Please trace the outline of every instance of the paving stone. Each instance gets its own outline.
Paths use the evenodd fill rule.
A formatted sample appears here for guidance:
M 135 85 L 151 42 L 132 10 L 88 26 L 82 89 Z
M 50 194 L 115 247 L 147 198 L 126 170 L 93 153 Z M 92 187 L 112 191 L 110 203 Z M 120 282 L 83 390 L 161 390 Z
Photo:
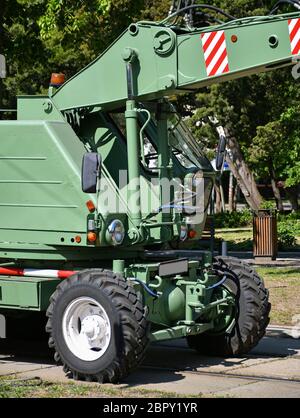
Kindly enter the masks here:
M 300 385 L 292 382 L 279 382 L 261 381 L 257 381 L 259 382 L 254 382 L 247 385 L 237 387 L 222 391 L 218 393 L 218 396 L 244 398 L 300 398 Z

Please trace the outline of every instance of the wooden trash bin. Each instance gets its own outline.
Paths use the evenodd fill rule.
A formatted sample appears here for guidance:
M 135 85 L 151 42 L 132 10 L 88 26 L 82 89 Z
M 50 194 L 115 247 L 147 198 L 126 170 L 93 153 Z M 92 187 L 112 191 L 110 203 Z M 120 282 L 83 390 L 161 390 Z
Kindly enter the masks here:
M 253 220 L 253 254 L 255 258 L 262 258 L 270 260 L 276 260 L 277 255 L 278 251 L 277 238 L 277 216 L 276 211 L 272 210 L 259 210 L 254 213 Z

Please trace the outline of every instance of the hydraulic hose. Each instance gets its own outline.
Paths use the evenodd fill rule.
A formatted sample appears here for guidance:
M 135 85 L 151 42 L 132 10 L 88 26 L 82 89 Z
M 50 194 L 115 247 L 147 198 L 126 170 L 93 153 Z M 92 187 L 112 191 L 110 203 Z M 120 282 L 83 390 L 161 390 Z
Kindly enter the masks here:
M 168 17 L 159 23 L 163 24 L 166 23 L 168 21 L 174 17 L 175 17 L 183 13 L 184 12 L 194 9 L 201 8 L 205 8 L 219 13 L 231 20 L 235 20 L 236 18 L 233 16 L 227 13 L 221 9 L 217 8 L 217 7 L 205 4 L 198 4 L 194 5 L 191 5 L 183 8 L 168 16 Z
M 134 278 L 129 278 L 130 281 L 135 282 L 141 285 L 148 294 L 154 298 L 158 298 L 160 296 L 155 292 L 154 292 L 142 281 L 138 279 Z

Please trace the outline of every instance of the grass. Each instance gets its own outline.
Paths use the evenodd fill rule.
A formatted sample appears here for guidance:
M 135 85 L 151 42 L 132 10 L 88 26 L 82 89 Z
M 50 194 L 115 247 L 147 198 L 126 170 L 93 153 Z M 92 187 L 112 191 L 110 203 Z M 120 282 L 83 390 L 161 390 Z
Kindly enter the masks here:
M 253 248 L 253 239 L 252 228 L 241 228 L 236 230 L 232 229 L 216 229 L 216 238 L 222 239 L 228 242 L 228 250 L 241 251 L 251 251 Z
M 222 239 L 228 242 L 228 249 L 231 251 L 249 251 L 253 250 L 253 235 L 252 228 L 241 228 L 237 229 L 216 229 L 216 238 Z M 296 245 L 293 247 L 283 249 L 286 250 L 294 251 L 300 249 L 300 236 L 296 236 Z
M 178 394 L 171 392 L 166 392 L 133 388 L 124 388 L 124 386 L 93 384 L 87 384 L 75 382 L 65 383 L 55 383 L 41 380 L 38 378 L 27 378 L 21 379 L 14 376 L 0 376 L 0 399 L 3 398 L 183 398 L 181 397 L 190 398 L 213 397 L 213 395 L 206 395 L 200 394 L 196 396 Z
M 276 325 L 293 325 L 293 317 L 300 314 L 300 268 L 290 267 L 257 267 L 256 269 L 260 276 L 264 279 L 266 287 L 269 289 L 270 295 L 270 301 L 272 305 L 271 312 L 271 324 Z

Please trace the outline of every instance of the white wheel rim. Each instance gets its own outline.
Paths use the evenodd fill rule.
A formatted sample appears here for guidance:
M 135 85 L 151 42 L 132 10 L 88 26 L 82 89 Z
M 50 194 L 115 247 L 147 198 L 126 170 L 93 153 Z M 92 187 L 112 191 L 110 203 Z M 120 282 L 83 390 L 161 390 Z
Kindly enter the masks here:
M 111 339 L 111 325 L 105 310 L 100 303 L 93 299 L 88 297 L 81 297 L 74 300 L 67 306 L 63 316 L 62 328 L 64 339 L 69 349 L 75 356 L 84 361 L 94 361 L 102 357 L 107 350 Z

